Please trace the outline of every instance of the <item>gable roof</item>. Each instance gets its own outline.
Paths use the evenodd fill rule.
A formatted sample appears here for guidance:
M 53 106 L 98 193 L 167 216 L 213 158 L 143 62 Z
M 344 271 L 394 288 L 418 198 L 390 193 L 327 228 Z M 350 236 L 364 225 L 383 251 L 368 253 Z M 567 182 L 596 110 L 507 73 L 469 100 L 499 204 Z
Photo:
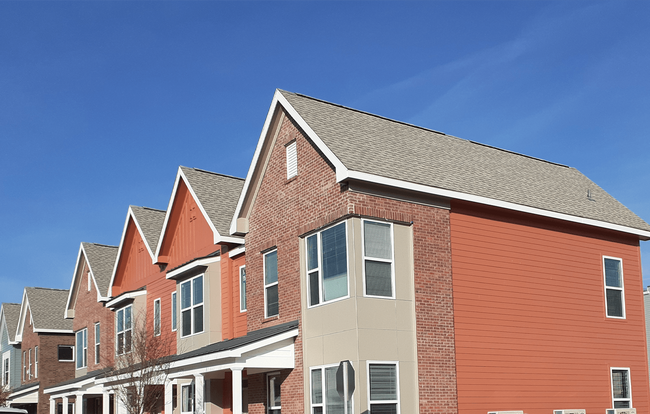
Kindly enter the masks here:
M 244 179 L 193 168 L 180 166 L 178 172 L 158 242 L 155 256 L 158 257 L 166 231 L 179 183 L 182 179 L 196 202 L 201 212 L 213 231 L 215 244 L 222 242 L 229 242 L 243 244 L 244 238 L 231 237 L 229 232 L 230 220 L 235 210 L 244 183 Z
M 71 284 L 66 302 L 65 315 L 67 317 L 67 310 L 72 310 L 73 304 L 72 302 L 75 291 L 79 289 L 81 282 L 79 279 L 82 275 L 80 274 L 84 261 L 88 264 L 91 277 L 97 291 L 97 301 L 107 300 L 109 293 L 110 280 L 117 253 L 117 246 L 112 246 L 93 243 L 81 242 Z
M 52 289 L 36 287 L 25 287 L 16 334 L 16 341 L 22 341 L 22 335 L 28 309 L 31 315 L 31 320 L 34 332 L 73 333 L 73 320 L 63 318 L 66 307 L 69 290 Z
M 2 317 L 6 326 L 8 337 L 10 343 L 15 341 L 15 335 L 19 318 L 21 305 L 13 303 L 2 303 L 1 314 L 2 312 Z
M 459 138 L 298 94 L 277 90 L 274 97 L 235 215 L 231 223 L 231 233 L 236 234 L 236 223 L 255 168 L 260 156 L 261 149 L 278 104 L 287 111 L 335 168 L 337 181 L 356 180 L 370 182 L 520 211 L 631 233 L 644 238 L 650 238 L 650 226 L 576 169 L 569 167 Z

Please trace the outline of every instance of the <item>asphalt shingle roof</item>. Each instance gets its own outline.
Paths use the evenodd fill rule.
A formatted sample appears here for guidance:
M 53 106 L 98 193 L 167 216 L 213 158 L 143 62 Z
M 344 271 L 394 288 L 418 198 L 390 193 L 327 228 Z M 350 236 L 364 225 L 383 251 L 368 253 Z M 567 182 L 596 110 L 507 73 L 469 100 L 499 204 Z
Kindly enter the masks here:
M 163 226 L 166 212 L 163 210 L 159 210 L 146 207 L 130 206 L 134 216 L 141 229 L 144 234 L 145 241 L 148 245 L 152 252 L 156 252 L 157 245 Z
M 118 251 L 118 247 L 84 242 L 82 244 L 86 254 L 86 258 L 91 268 L 99 289 L 102 296 L 107 296 L 110 282 Z
M 204 209 L 220 235 L 225 236 L 229 235 L 230 223 L 236 208 L 240 194 L 244 184 L 244 179 L 229 176 L 201 170 L 181 166 L 180 167 Z
M 9 341 L 14 341 L 18 322 L 20 315 L 20 309 L 21 305 L 13 303 L 2 303 L 2 307 L 3 309 L 9 337 Z
M 69 290 L 50 289 L 35 287 L 27 287 L 25 288 L 31 311 L 35 329 L 73 330 L 73 319 L 64 319 Z
M 517 204 L 559 213 L 606 222 L 648 231 L 649 225 L 576 169 L 470 141 L 290 92 L 279 91 L 343 164 L 350 170 Z M 588 189 L 593 200 L 587 197 Z

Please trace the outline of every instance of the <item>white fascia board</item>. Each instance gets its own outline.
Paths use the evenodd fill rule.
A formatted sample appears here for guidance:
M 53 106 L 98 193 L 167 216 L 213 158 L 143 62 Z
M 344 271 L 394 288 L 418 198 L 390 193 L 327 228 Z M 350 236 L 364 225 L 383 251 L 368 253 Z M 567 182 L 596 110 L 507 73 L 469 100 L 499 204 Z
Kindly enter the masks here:
M 71 305 L 71 301 L 73 292 L 74 283 L 76 279 L 79 268 L 80 260 L 83 253 L 85 258 L 85 253 L 83 249 L 83 243 L 80 243 L 80 247 L 78 253 L 77 260 L 73 274 L 73 278 L 72 279 L 66 304 L 66 307 L 64 311 L 64 319 L 66 319 L 67 310 L 70 309 Z
M 34 332 L 37 333 L 74 333 L 74 331 L 73 330 L 57 329 L 34 329 Z
M 230 358 L 239 358 L 244 354 L 253 350 L 277 343 L 292 337 L 296 337 L 298 334 L 298 328 L 284 333 L 231 350 L 227 350 L 176 361 L 171 364 L 171 368 L 177 368 L 197 364 L 208 363 L 216 360 Z
M 42 391 L 46 394 L 50 394 L 52 397 L 52 394 L 62 391 L 72 390 L 79 389 L 86 385 L 93 383 L 95 381 L 95 377 L 91 377 L 79 382 L 70 384 L 66 384 L 61 386 L 57 386 L 45 389 Z M 63 393 L 64 396 L 67 393 Z
M 31 393 L 38 390 L 41 384 L 37 384 L 32 387 L 26 388 L 16 393 L 13 393 L 8 396 L 8 399 L 12 399 L 17 397 L 15 396 L 20 396 Z
M 130 206 L 126 218 L 118 250 L 111 277 L 109 284 L 108 295 L 110 298 L 112 295 L 112 289 L 113 285 L 116 275 L 117 270 L 121 257 L 122 250 L 125 240 L 126 233 L 130 217 L 132 216 L 132 212 Z
M 166 274 L 166 279 L 172 279 L 179 275 L 196 267 L 201 266 L 205 266 L 212 263 L 219 262 L 221 258 L 219 255 L 215 257 L 206 258 L 197 260 L 182 266 Z
M 240 246 L 242 247 L 239 247 L 230 251 L 229 253 L 229 257 L 231 258 L 236 256 L 240 254 L 245 252 L 245 246 Z
M 237 219 L 241 210 L 245 196 L 249 189 L 253 174 L 260 160 L 260 154 L 278 104 L 280 104 L 316 145 L 319 149 L 334 166 L 337 174 L 337 179 L 339 182 L 339 175 L 343 176 L 347 173 L 347 169 L 343 164 L 325 144 L 307 123 L 298 113 L 277 88 L 276 90 L 269 110 L 250 166 L 246 178 L 230 227 L 230 233 L 233 234 L 236 232 Z
M 183 179 L 191 195 L 194 199 L 213 233 L 213 243 L 218 244 L 221 239 L 221 236 L 206 211 L 191 185 L 190 185 L 189 181 L 179 166 L 179 172 Z
M 19 319 L 15 337 L 15 341 L 19 343 L 22 342 L 22 336 L 25 320 L 27 309 L 29 308 L 29 304 L 28 299 L 26 293 L 26 288 L 24 288 L 23 299 L 22 299 Z
M 117 304 L 125 300 L 131 299 L 142 295 L 146 295 L 147 294 L 147 290 L 140 290 L 138 291 L 130 292 L 122 294 L 106 303 L 105 307 L 112 307 Z
M 475 195 L 408 182 L 355 171 L 347 171 L 345 175 L 340 177 L 337 170 L 337 181 L 340 182 L 347 179 L 354 179 L 399 188 L 455 199 L 473 202 L 536 215 L 582 224 L 603 228 L 650 238 L 650 231 L 646 231 L 629 227 L 581 217 L 551 211 L 522 205 Z
M 161 247 L 170 217 L 171 211 L 176 194 L 181 176 L 181 169 L 179 165 L 177 174 L 175 180 L 170 200 L 167 207 L 162 229 L 159 238 L 156 249 L 155 256 L 152 260 L 153 260 L 153 264 L 157 263 Z

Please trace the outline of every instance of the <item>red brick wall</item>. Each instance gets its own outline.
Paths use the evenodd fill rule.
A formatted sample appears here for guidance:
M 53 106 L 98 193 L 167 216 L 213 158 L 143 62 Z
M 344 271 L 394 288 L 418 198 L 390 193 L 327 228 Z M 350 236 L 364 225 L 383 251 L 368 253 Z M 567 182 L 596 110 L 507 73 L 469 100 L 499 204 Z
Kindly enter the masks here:
M 335 173 L 291 120 L 285 117 L 270 158 L 267 169 L 249 219 L 250 230 L 246 237 L 246 262 L 249 288 L 248 331 L 272 325 L 300 319 L 300 280 L 299 235 L 347 214 L 361 214 L 374 217 L 413 221 L 414 231 L 415 276 L 421 413 L 457 413 L 450 244 L 448 211 L 430 207 L 350 192 L 336 183 Z M 261 251 L 274 246 L 278 249 L 279 317 L 264 319 L 263 257 Z M 282 413 L 303 413 L 303 393 L 302 338 L 300 333 L 295 342 L 296 368 L 290 372 L 282 385 Z M 298 175 L 290 180 L 286 179 L 285 144 L 297 138 Z M 254 398 L 256 375 L 248 378 L 252 398 L 248 409 L 251 414 L 263 414 L 265 404 L 259 396 Z

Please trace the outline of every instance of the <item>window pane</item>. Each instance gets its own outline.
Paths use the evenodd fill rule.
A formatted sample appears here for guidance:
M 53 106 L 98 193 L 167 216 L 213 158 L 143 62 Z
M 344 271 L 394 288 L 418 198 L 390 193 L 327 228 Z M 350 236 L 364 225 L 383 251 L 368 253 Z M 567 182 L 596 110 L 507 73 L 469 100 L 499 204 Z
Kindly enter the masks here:
M 345 222 L 341 224 L 326 230 L 321 233 L 322 258 L 323 296 L 323 300 L 327 301 L 348 295 L 347 266 L 347 256 L 345 234 Z
M 172 330 L 176 330 L 177 328 L 177 305 L 176 300 L 177 302 L 176 292 L 172 293 Z
M 100 343 L 100 324 L 96 324 L 95 327 L 95 343 L 98 344 Z
M 397 414 L 397 404 L 371 404 L 371 407 L 370 414 Z
M 366 282 L 366 294 L 368 295 L 392 297 L 391 263 L 378 262 L 366 260 L 365 264 Z
M 271 407 L 281 407 L 281 386 L 278 376 L 268 376 L 268 381 L 269 403 Z M 277 412 L 280 413 L 279 409 Z
M 607 312 L 608 316 L 624 317 L 623 316 L 622 291 L 618 290 L 610 289 L 606 289 L 607 305 Z
M 193 286 L 193 291 L 194 289 L 193 296 L 193 305 L 197 305 L 198 304 L 203 303 L 203 276 L 201 276 L 196 278 L 192 280 Z
M 124 342 L 124 333 L 119 333 L 117 337 L 117 354 L 119 355 L 124 353 L 124 346 L 123 348 Z
M 628 401 L 615 401 L 614 404 L 614 408 L 632 408 L 629 406 L 630 402 Z
M 125 314 L 124 328 L 127 329 L 131 329 L 131 308 L 130 306 L 126 308 L 125 309 Z
M 87 347 L 87 329 L 85 329 L 81 332 L 83 332 L 83 345 L 86 349 Z
M 124 352 L 128 352 L 127 353 L 131 351 L 131 336 L 132 332 L 133 331 L 129 330 L 125 332 L 124 341 L 125 342 L 124 347 Z
M 307 238 L 307 260 L 308 270 L 314 269 L 318 267 L 318 252 L 317 239 L 318 235 L 315 234 Z
M 247 309 L 246 298 L 246 270 L 243 266 L 240 270 L 240 310 L 243 310 L 242 311 Z
M 389 260 L 392 259 L 392 254 L 390 234 L 390 224 L 364 221 L 364 247 L 365 255 L 376 258 L 380 258 Z
M 158 300 L 154 302 L 154 334 L 159 336 L 160 332 L 161 318 L 160 311 L 161 313 L 161 307 L 160 309 L 161 304 L 159 300 Z
M 83 367 L 83 331 L 79 331 L 76 335 L 76 349 L 77 353 L 76 358 L 76 367 L 79 368 Z
M 187 308 L 191 306 L 191 295 L 190 282 L 186 282 L 182 284 L 181 285 L 181 309 L 183 309 Z
M 604 260 L 605 266 L 605 271 L 606 285 L 610 287 L 622 287 L 621 279 L 620 274 L 620 260 L 606 259 Z
M 273 316 L 279 314 L 278 293 L 278 286 L 277 284 L 266 288 L 267 300 L 267 316 Z
M 397 400 L 396 367 L 394 364 L 373 364 L 369 366 L 370 386 L 370 400 L 382 401 L 383 400 Z
M 124 310 L 119 310 L 117 313 L 117 331 L 120 332 L 124 330 L 123 319 Z
M 325 369 L 326 397 L 326 412 L 329 414 L 344 414 L 344 410 L 343 401 L 338 393 L 336 389 L 336 373 L 338 366 L 327 368 Z
M 193 333 L 202 332 L 203 330 L 203 306 L 201 305 L 202 306 L 198 306 L 193 309 L 194 315 L 194 329 Z
M 313 413 L 311 414 L 322 414 L 323 412 L 323 408 L 321 407 L 313 407 Z
M 312 404 L 318 404 L 322 403 L 322 373 L 320 369 L 311 371 L 311 375 L 312 397 Z
M 616 399 L 619 398 L 629 398 L 629 391 L 628 370 L 613 370 L 612 373 L 613 397 Z M 625 406 L 621 408 L 626 408 Z
M 264 261 L 265 269 L 265 284 L 269 284 L 274 283 L 278 281 L 277 268 L 277 251 L 268 254 L 263 257 L 265 257 Z
M 316 305 L 320 303 L 319 294 L 319 282 L 318 271 L 315 271 L 309 274 L 309 282 L 310 296 L 309 294 L 310 302 L 310 306 Z
M 186 336 L 191 334 L 191 328 L 192 330 L 191 321 L 191 310 L 184 310 L 186 311 L 182 311 L 182 336 Z

